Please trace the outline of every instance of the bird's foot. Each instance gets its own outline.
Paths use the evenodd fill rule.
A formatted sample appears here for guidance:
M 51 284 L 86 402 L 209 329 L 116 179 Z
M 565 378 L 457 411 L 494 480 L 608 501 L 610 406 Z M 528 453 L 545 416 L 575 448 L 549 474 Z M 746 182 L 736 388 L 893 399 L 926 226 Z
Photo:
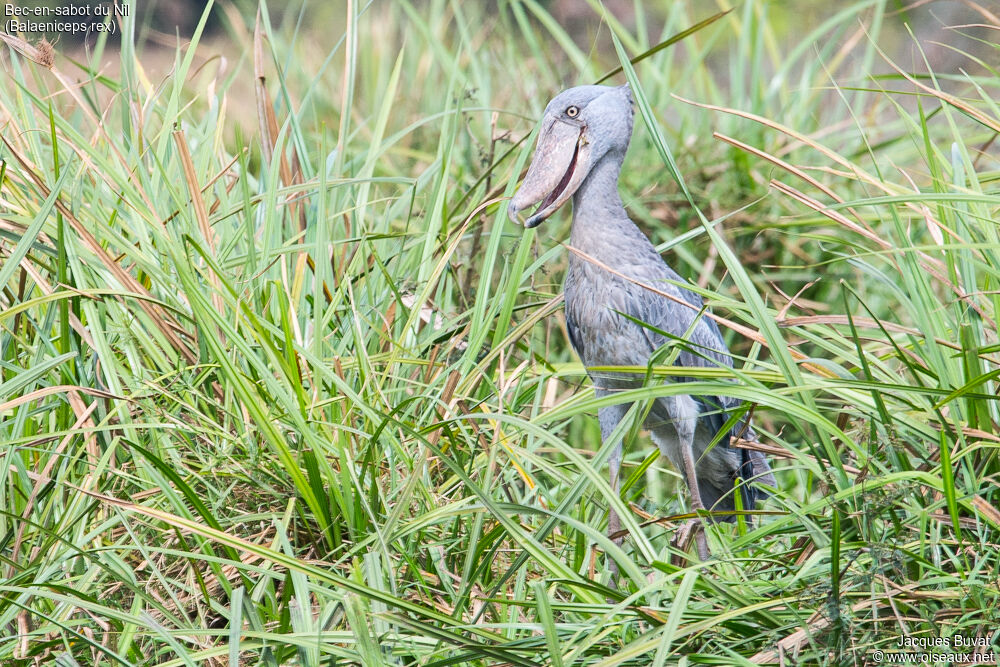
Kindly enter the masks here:
M 674 544 L 680 552 L 687 552 L 693 539 L 695 542 L 700 561 L 706 561 L 710 556 L 704 527 L 700 518 L 694 518 L 683 523 L 677 531 L 674 538 Z M 676 556 L 674 564 L 680 566 L 683 559 L 679 556 Z
M 695 539 L 700 561 L 707 561 L 710 557 L 710 553 L 707 541 L 707 537 L 704 526 L 700 520 L 699 520 L 695 530 Z

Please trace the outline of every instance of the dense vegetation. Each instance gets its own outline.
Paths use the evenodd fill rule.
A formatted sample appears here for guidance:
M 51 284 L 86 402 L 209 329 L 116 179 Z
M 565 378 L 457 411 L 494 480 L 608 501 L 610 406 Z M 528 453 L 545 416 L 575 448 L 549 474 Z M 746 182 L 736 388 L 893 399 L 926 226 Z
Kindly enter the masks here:
M 592 5 L 592 33 L 568 32 L 537 2 L 466 3 L 431 0 L 307 8 L 279 16 L 210 6 L 226 26 L 225 40 L 196 34 L 167 55 L 169 74 L 151 76 L 148 28 L 124 21 L 120 48 L 100 41 L 76 57 L 8 37 L 0 99 L 0 664 L 516 665 L 815 664 L 860 664 L 901 637 L 994 637 L 998 618 L 1000 294 L 997 14 L 964 4 L 959 28 L 938 28 L 928 40 L 910 39 L 894 2 L 835 4 L 819 23 L 778 12 L 775 3 L 750 0 L 713 21 L 701 3 L 635 3 L 635 17 L 621 22 Z M 671 264 L 706 296 L 737 359 L 735 371 L 701 370 L 682 387 L 650 381 L 626 425 L 625 489 L 615 498 L 608 486 L 593 393 L 563 334 L 561 292 L 569 219 L 564 212 L 533 232 L 510 225 L 503 212 L 533 146 L 532 128 L 549 96 L 571 84 L 593 82 L 620 66 L 609 82 L 631 82 L 637 99 L 637 130 L 621 182 L 625 204 Z M 713 559 L 703 563 L 671 542 L 686 506 L 684 489 L 637 425 L 645 400 L 678 391 L 734 395 L 750 404 L 780 487 L 754 522 L 710 528 Z M 632 535 L 620 549 L 603 536 L 609 504 L 616 505 Z M 650 378 L 678 374 L 666 349 Z M 653 48 L 704 20 L 705 25 L 667 48 Z M 617 590 L 609 585 L 612 558 L 623 573 Z

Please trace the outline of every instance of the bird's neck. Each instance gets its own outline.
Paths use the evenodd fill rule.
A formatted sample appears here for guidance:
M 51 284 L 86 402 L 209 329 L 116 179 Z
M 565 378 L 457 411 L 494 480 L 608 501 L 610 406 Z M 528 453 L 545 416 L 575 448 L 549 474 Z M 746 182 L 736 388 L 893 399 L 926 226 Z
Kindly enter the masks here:
M 583 250 L 597 242 L 616 226 L 632 226 L 618 192 L 618 180 L 623 158 L 621 154 L 612 152 L 604 155 L 590 171 L 573 196 L 573 222 L 570 241 L 573 246 Z
M 609 152 L 600 158 L 590 171 L 573 196 L 574 210 L 574 220 L 581 215 L 598 214 L 604 211 L 625 211 L 618 193 L 618 180 L 623 156 L 615 152 Z

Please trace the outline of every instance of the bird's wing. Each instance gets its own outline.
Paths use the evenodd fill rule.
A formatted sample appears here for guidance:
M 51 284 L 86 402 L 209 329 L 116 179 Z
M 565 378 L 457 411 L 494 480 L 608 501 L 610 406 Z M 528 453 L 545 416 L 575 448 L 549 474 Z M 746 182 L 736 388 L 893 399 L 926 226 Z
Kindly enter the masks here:
M 674 300 L 648 290 L 643 290 L 639 319 L 650 326 L 642 328 L 650 349 L 650 353 L 667 343 L 680 341 L 681 349 L 674 364 L 680 366 L 713 368 L 721 366 L 732 367 L 733 361 L 716 322 L 703 312 L 703 300 L 697 293 L 675 284 L 686 282 L 675 272 L 663 263 L 658 284 L 654 284 L 659 290 L 672 295 Z M 742 402 L 734 397 L 718 396 L 714 397 L 697 397 L 704 416 L 716 431 L 722 428 L 732 412 L 741 406 Z M 747 420 L 743 420 L 733 430 L 732 434 L 751 440 L 754 434 Z M 676 302 L 678 298 L 690 305 Z M 728 438 L 723 444 L 728 445 Z
M 583 338 L 576 322 L 573 316 L 572 310 L 567 307 L 565 314 L 565 319 L 567 331 L 573 349 L 583 358 Z
M 652 326 L 642 328 L 652 352 L 672 340 L 681 339 L 685 341 L 674 365 L 694 367 L 732 367 L 733 361 L 716 322 L 703 313 L 703 300 L 698 294 L 670 282 L 666 282 L 667 287 L 658 289 L 686 301 L 689 305 L 685 305 L 648 290 L 644 290 L 642 316 L 637 318 Z M 775 486 L 775 481 L 766 458 L 761 452 L 739 448 L 740 465 L 734 474 L 745 480 L 753 480 L 760 484 L 742 486 L 743 507 L 751 508 L 768 494 L 758 485 Z M 742 400 L 727 396 L 695 396 L 704 419 L 711 430 L 717 433 L 723 428 L 733 412 L 742 408 Z M 731 447 L 729 435 L 751 441 L 757 440 L 747 413 L 716 446 Z M 661 285 L 664 281 L 685 282 L 678 274 L 663 263 Z
M 675 365 L 697 367 L 733 366 L 731 356 L 715 321 L 703 313 L 703 301 L 700 295 L 675 283 L 686 283 L 680 276 L 663 263 L 658 269 L 656 279 L 649 281 L 650 285 L 674 298 L 669 298 L 647 289 L 642 290 L 639 320 L 651 326 L 643 328 L 644 334 L 651 347 L 651 352 L 672 340 L 685 340 Z M 677 302 L 683 300 L 687 305 Z

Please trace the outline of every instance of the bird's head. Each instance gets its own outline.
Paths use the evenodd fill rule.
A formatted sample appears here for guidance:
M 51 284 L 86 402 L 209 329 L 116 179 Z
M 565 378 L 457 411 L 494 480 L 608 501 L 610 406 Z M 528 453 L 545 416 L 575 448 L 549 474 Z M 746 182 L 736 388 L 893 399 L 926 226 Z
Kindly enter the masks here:
M 527 228 L 536 227 L 553 213 L 573 195 L 596 164 L 609 153 L 619 153 L 618 159 L 622 159 L 630 141 L 633 123 L 633 99 L 629 86 L 614 87 L 589 85 L 567 89 L 551 100 L 545 109 L 534 155 L 523 182 L 508 205 L 508 214 L 512 221 L 518 222 L 518 212 L 540 202 L 538 209 L 524 223 Z

